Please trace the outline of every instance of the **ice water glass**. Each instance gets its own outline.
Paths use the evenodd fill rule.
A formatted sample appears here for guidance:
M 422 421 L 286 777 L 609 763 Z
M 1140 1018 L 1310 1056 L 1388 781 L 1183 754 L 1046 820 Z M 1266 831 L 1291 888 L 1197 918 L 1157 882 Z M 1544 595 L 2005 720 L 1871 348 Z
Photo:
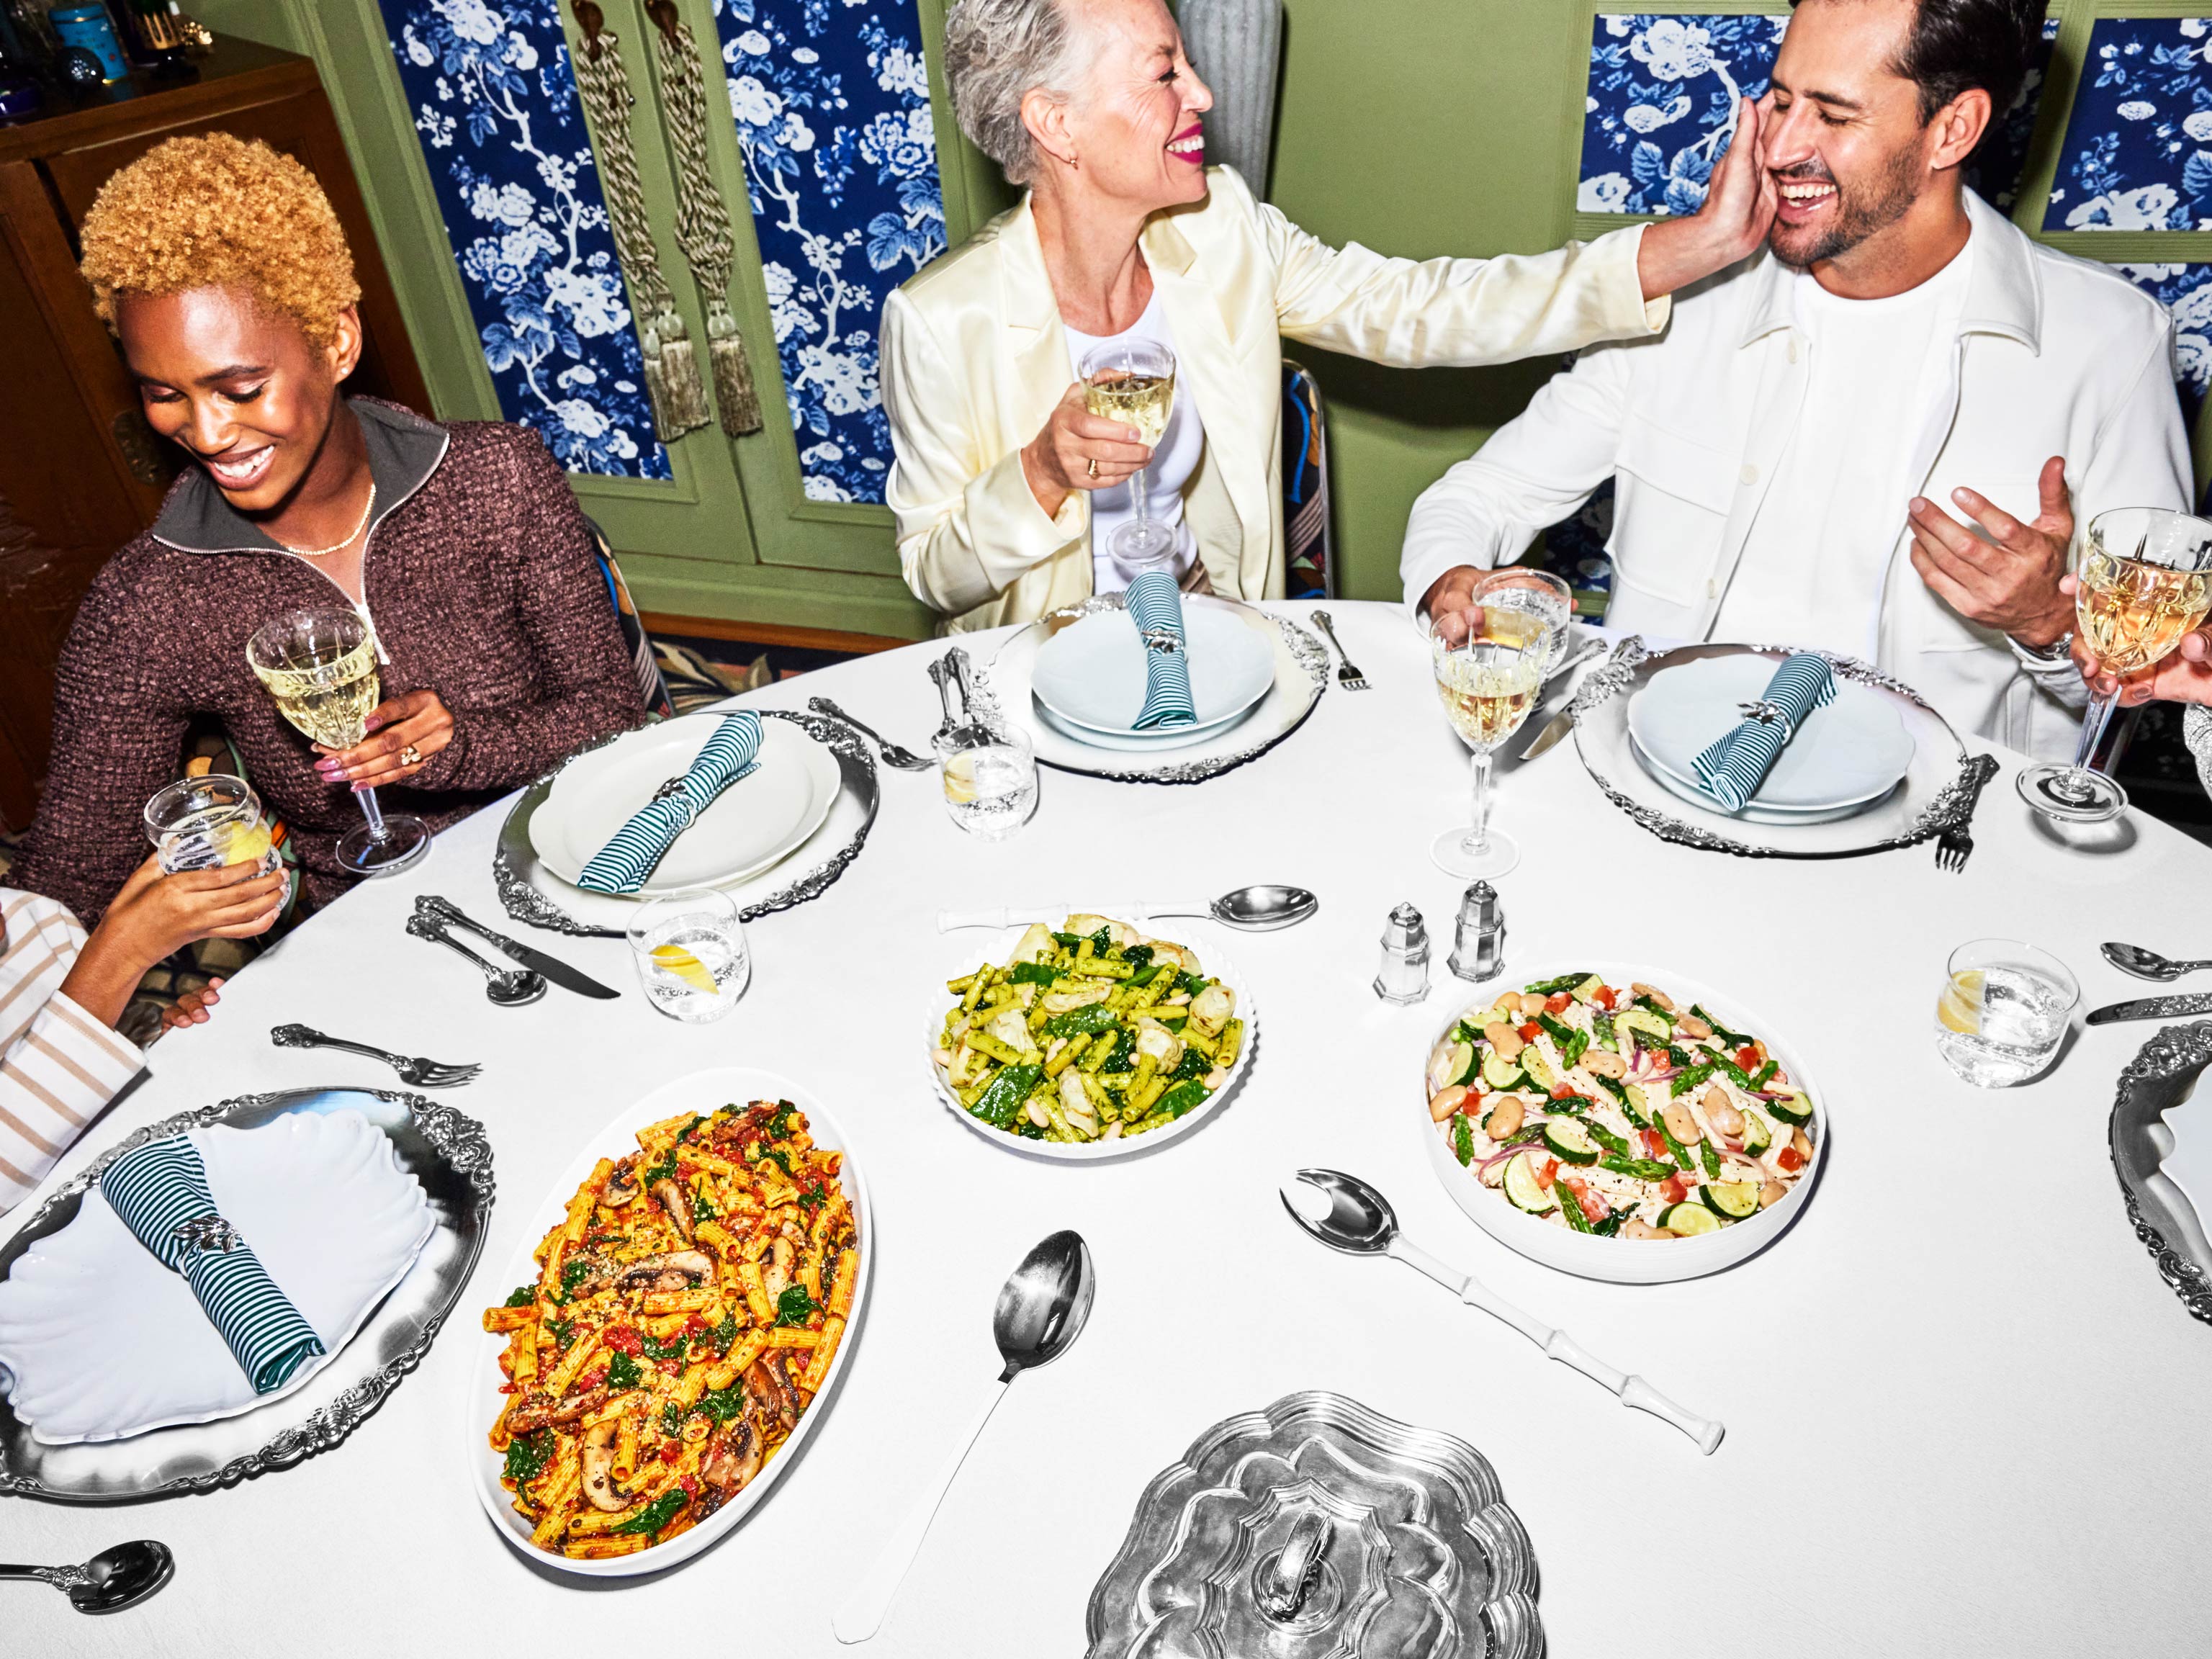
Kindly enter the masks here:
M 2032 1079 L 2050 1066 L 2066 1035 L 2071 1012 L 2080 1000 L 2079 985 L 2067 968 L 2047 952 L 2017 940 L 1992 939 L 1971 942 L 1952 952 L 1936 1012 L 1935 1032 L 1939 1052 L 1961 1079 L 1981 1088 L 2009 1087 Z
M 701 890 L 660 896 L 641 904 L 629 925 L 628 936 L 641 984 L 652 1005 L 661 1013 L 686 1023 L 707 1023 L 726 1016 L 750 985 L 750 964 L 748 945 L 734 900 L 718 890 Z
M 244 779 L 232 775 L 210 774 L 171 783 L 151 798 L 144 810 L 143 824 L 165 873 L 209 869 L 249 862 L 258 865 L 258 875 L 272 874 L 282 863 L 258 796 Z
M 1024 732 L 1011 728 L 1000 734 L 971 726 L 959 729 L 937 743 L 940 781 L 948 812 L 961 829 L 988 841 L 1001 841 L 1014 834 L 1033 817 L 1038 801 L 1039 783 L 1032 745 Z

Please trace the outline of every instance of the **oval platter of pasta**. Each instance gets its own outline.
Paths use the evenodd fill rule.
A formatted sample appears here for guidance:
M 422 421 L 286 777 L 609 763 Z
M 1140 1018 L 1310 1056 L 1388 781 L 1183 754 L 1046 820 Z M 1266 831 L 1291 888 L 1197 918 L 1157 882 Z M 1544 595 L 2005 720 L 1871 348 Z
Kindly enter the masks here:
M 1492 1236 L 1524 1255 L 1577 1275 L 1626 1283 L 1656 1283 L 1699 1276 L 1741 1263 L 1777 1239 L 1804 1207 L 1827 1141 L 1825 1111 L 1797 1054 L 1768 1024 L 1713 989 L 1660 969 L 1613 963 L 1570 963 L 1502 980 L 1441 1032 L 1431 1048 L 1425 1080 L 1430 1161 L 1455 1202 Z
M 535 1244 L 509 1270 L 515 1288 L 483 1313 L 484 1345 L 471 1375 L 469 1418 L 476 1488 L 487 1512 L 513 1546 L 573 1574 L 617 1577 L 661 1571 L 703 1550 L 764 1498 L 821 1417 L 864 1310 L 873 1236 L 866 1188 L 836 1122 L 799 1086 L 766 1071 L 730 1068 L 699 1073 L 658 1090 L 609 1126 L 556 1185 L 526 1234 Z
M 1218 1108 L 1251 1064 L 1257 1028 L 1249 991 L 1226 959 L 1098 914 L 1077 913 L 1058 922 L 1007 930 L 994 949 L 965 956 L 932 1006 L 927 1031 L 930 1076 L 941 1102 L 969 1127 L 1002 1146 L 1062 1161 L 1095 1161 L 1150 1150 L 1189 1132 Z

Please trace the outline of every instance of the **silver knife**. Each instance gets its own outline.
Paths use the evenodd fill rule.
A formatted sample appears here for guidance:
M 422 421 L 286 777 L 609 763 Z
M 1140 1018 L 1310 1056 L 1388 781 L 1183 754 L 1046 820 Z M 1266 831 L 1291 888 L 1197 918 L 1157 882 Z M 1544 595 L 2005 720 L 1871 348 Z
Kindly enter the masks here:
M 2212 1013 L 2212 993 L 2197 993 L 2139 999 L 2100 1007 L 2085 1017 L 2087 1024 L 2097 1025 L 2131 1019 L 2170 1018 Z
M 1534 740 L 1522 751 L 1521 759 L 1525 761 L 1532 760 L 1542 755 L 1565 738 L 1574 727 L 1574 715 L 1571 707 L 1562 710 L 1551 720 Z
M 490 930 L 467 916 L 449 901 L 434 894 L 418 896 L 414 906 L 417 914 L 433 916 L 472 931 L 514 961 L 544 975 L 546 980 L 574 993 L 597 1000 L 613 1000 L 621 994 L 559 959 Z

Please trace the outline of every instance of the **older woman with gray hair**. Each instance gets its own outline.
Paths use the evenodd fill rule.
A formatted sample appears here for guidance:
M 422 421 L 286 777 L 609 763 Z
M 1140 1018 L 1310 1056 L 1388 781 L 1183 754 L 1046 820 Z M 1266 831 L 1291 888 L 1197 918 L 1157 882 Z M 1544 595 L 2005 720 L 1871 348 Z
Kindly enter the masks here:
M 1279 336 L 1400 367 L 1492 364 L 1658 331 L 1668 315 L 1668 293 L 1751 253 L 1773 215 L 1774 186 L 1758 159 L 1756 110 L 1744 103 L 1737 134 L 1699 214 L 1534 256 L 1408 261 L 1352 245 L 1333 249 L 1298 229 L 1228 168 L 1206 167 L 1201 118 L 1212 102 L 1162 0 L 960 0 L 945 25 L 945 64 L 961 130 L 1027 191 L 1024 200 L 893 292 L 884 312 L 882 386 L 896 456 L 887 483 L 907 583 L 955 632 L 1021 621 L 1126 584 L 1131 573 L 1107 533 L 1133 512 L 1131 475 L 1146 468 L 1153 517 L 1173 539 L 1167 556 L 1185 587 L 1256 599 L 1284 592 Z M 1076 367 L 1096 346 L 1133 343 L 1167 346 L 1177 365 L 1172 412 L 1154 447 L 1133 426 L 1088 413 Z

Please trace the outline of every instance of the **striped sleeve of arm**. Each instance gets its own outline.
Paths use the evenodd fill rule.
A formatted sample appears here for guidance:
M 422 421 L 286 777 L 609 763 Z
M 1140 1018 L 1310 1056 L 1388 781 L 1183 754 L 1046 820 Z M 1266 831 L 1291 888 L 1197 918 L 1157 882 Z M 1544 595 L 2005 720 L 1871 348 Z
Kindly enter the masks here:
M 57 990 L 0 1059 L 0 1214 L 28 1195 L 61 1154 L 141 1069 L 143 1055 L 137 1047 Z

